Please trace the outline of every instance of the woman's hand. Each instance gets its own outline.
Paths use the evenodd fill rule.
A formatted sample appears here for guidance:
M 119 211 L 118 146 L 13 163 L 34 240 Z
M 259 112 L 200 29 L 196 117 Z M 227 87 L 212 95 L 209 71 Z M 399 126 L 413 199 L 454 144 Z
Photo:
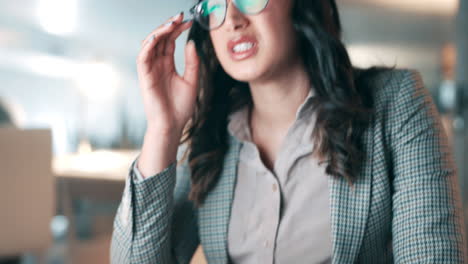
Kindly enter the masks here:
M 174 60 L 175 42 L 176 38 L 185 30 L 189 28 L 193 22 L 182 23 L 183 13 L 182 13 L 168 20 L 166 24 L 160 26 L 148 35 L 143 42 L 137 61 L 138 76 L 144 104 L 144 108 L 147 120 L 147 130 L 164 132 L 177 135 L 181 135 L 183 128 L 193 113 L 197 94 L 198 72 L 199 59 L 196 53 L 194 42 L 190 41 L 185 48 L 185 71 L 182 77 L 176 71 Z

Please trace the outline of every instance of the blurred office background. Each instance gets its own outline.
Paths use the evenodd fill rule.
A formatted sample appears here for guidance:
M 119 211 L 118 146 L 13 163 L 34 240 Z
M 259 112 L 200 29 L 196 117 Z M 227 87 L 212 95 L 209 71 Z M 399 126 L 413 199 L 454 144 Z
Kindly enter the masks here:
M 0 262 L 19 259 L 21 263 L 108 263 L 112 223 L 130 164 L 138 154 L 145 128 L 145 118 L 138 85 L 135 62 L 142 40 L 155 28 L 171 16 L 189 8 L 194 0 L 165 1 L 161 0 L 112 0 L 0 0 L 0 102 L 10 115 L 2 120 L 0 159 L 3 169 L 0 178 L 0 219 L 6 218 L 7 209 L 15 211 L 17 221 L 6 222 L 11 226 L 0 223 Z M 460 169 L 460 187 L 465 190 L 467 175 L 464 171 L 465 135 L 463 101 L 457 83 L 463 84 L 462 72 L 468 76 L 467 60 L 467 44 L 462 28 L 468 28 L 468 11 L 465 0 L 404 0 L 338 0 L 344 28 L 344 39 L 354 64 L 359 66 L 382 65 L 419 69 L 438 107 Z M 185 32 L 177 41 L 176 56 L 177 70 L 183 71 L 183 46 L 187 37 Z M 43 164 L 53 164 L 49 168 Z

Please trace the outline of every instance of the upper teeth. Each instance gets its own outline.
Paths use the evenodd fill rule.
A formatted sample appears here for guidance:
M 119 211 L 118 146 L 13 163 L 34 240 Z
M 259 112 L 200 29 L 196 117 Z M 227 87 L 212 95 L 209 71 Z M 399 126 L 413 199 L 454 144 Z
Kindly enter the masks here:
M 243 43 L 242 43 L 235 45 L 233 49 L 235 53 L 236 52 L 242 52 L 247 50 L 253 47 L 254 45 L 253 43 L 245 42 Z

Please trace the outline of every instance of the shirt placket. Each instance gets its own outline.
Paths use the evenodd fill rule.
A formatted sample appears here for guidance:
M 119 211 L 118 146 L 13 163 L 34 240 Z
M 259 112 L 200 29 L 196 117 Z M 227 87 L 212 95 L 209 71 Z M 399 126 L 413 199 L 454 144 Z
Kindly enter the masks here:
M 279 183 L 276 177 L 269 171 L 264 170 L 264 171 L 258 173 L 256 177 L 264 177 L 264 181 L 266 183 L 262 188 L 263 197 L 267 200 L 263 203 L 265 206 L 262 211 L 264 212 L 263 217 L 261 232 L 262 236 L 261 246 L 263 250 L 262 259 L 259 263 L 273 263 L 274 259 L 275 249 L 275 245 L 279 223 L 280 217 L 281 199 L 281 195 L 279 187 Z
M 281 199 L 281 195 L 278 178 L 271 171 L 266 168 L 261 160 L 258 148 L 253 144 L 247 144 L 250 149 L 246 151 L 254 154 L 249 162 L 251 166 L 255 166 L 256 172 L 257 181 L 265 183 L 258 187 L 258 192 L 257 197 L 261 197 L 261 201 L 258 202 L 262 205 L 261 212 L 261 216 L 262 220 L 259 227 L 261 236 L 258 239 L 260 254 L 258 254 L 259 259 L 257 263 L 274 263 L 275 245 L 279 223 L 280 217 Z

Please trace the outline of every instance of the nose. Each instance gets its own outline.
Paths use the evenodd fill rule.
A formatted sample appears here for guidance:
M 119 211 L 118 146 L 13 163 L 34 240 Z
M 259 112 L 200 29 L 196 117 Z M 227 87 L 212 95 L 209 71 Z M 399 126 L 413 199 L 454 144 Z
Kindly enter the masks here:
M 249 21 L 247 17 L 241 12 L 238 9 L 235 5 L 232 0 L 230 1 L 229 1 L 226 13 L 225 22 L 224 20 L 225 28 L 229 31 L 235 31 L 244 28 L 248 25 Z

